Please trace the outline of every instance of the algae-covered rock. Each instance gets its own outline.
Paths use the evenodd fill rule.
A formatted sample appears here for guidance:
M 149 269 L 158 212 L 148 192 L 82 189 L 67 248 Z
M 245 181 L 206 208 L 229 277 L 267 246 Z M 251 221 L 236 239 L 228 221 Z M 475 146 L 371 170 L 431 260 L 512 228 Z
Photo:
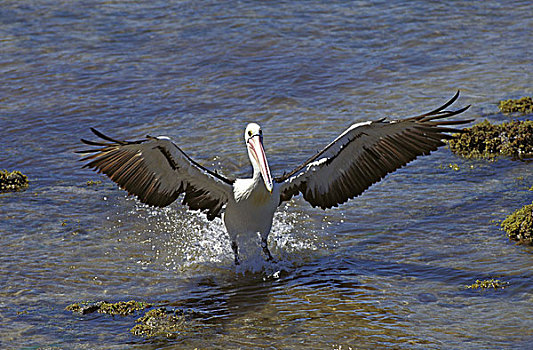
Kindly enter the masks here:
M 198 316 L 194 311 L 185 311 L 181 309 L 170 309 L 163 307 L 159 307 L 148 311 L 141 317 L 136 320 L 136 325 L 129 331 L 135 335 L 145 337 L 159 337 L 174 338 L 188 332 L 194 332 L 197 326 L 192 319 Z M 96 301 L 98 302 L 87 301 L 68 305 L 65 310 L 83 315 L 96 312 L 104 314 L 126 316 L 144 309 L 152 308 L 154 304 L 132 300 L 125 302 L 110 303 L 103 301 Z
M 86 183 L 87 186 L 92 186 L 99 185 L 103 182 L 100 180 L 88 180 Z
M 132 301 L 123 302 L 109 303 L 104 301 L 92 302 L 87 302 L 75 303 L 67 306 L 65 310 L 81 314 L 86 314 L 96 312 L 105 314 L 126 316 L 135 312 L 141 310 L 151 307 L 152 305 L 148 303 L 131 300 Z
M 186 312 L 180 309 L 170 310 L 161 306 L 160 308 L 152 309 L 136 320 L 136 325 L 129 331 L 135 335 L 145 337 L 154 337 L 159 336 L 169 338 L 174 338 L 183 333 L 191 330 L 192 326 L 190 319 L 194 312 Z M 132 314 L 141 310 L 153 307 L 153 304 L 133 300 L 124 302 L 109 303 L 104 301 L 93 302 L 87 301 L 68 305 L 65 309 L 69 311 L 83 315 L 96 312 L 104 314 L 126 316 Z
M 65 310 L 70 311 L 74 313 L 78 313 L 83 315 L 95 312 L 99 310 L 100 306 L 99 304 L 103 302 L 98 302 L 94 303 L 90 302 L 82 302 L 80 303 L 75 303 L 68 305 L 65 309 Z
M 137 324 L 130 331 L 131 333 L 138 336 L 149 337 L 161 336 L 169 338 L 174 338 L 187 327 L 185 317 L 182 311 L 177 310 L 171 311 L 164 308 L 157 308 L 149 311 L 143 316 L 136 320 Z
M 519 99 L 513 99 L 503 100 L 499 102 L 499 108 L 502 113 L 510 113 L 519 112 L 524 114 L 533 113 L 533 97 L 523 97 Z
M 502 229 L 506 232 L 509 238 L 524 244 L 533 245 L 533 203 L 520 208 L 508 216 L 501 224 Z
M 521 121 L 516 120 L 500 124 L 492 124 L 486 120 L 469 128 L 463 129 L 464 133 L 454 134 L 455 138 L 448 141 L 451 151 L 461 156 L 468 158 L 480 158 L 491 159 L 501 156 L 507 156 L 516 159 L 533 158 L 533 121 L 529 120 Z
M 23 190 L 27 188 L 29 184 L 27 176 L 23 174 L 19 171 L 15 171 L 9 172 L 5 169 L 0 171 L 0 193 L 5 192 L 19 191 Z
M 501 280 L 495 279 L 491 279 L 489 280 L 476 280 L 476 282 L 475 283 L 471 285 L 467 285 L 466 288 L 471 289 L 486 289 L 490 288 L 499 289 L 504 289 L 510 283 L 506 282 L 502 282 Z
M 119 315 L 123 316 L 131 314 L 137 311 L 145 309 L 151 307 L 152 305 L 148 303 L 135 301 L 136 300 L 132 300 L 125 302 L 109 303 L 103 302 L 98 311 L 100 313 L 115 315 Z
M 458 171 L 460 170 L 460 166 L 458 164 L 454 163 L 450 163 L 446 166 L 445 166 L 441 164 L 438 168 L 441 169 L 450 169 L 454 171 Z

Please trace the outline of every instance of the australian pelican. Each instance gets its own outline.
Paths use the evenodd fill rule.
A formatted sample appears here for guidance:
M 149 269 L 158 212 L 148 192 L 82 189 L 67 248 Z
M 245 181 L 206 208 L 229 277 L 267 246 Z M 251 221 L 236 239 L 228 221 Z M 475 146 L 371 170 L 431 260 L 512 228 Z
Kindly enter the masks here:
M 209 221 L 221 216 L 230 238 L 236 264 L 240 264 L 236 236 L 256 237 L 260 234 L 263 251 L 268 260 L 272 259 L 267 243 L 275 211 L 281 203 L 300 193 L 314 207 L 331 208 L 359 195 L 386 175 L 405 165 L 420 155 L 426 155 L 444 144 L 442 140 L 451 138 L 450 132 L 460 132 L 454 127 L 471 121 L 446 119 L 464 112 L 469 106 L 453 111 L 445 110 L 458 98 L 459 92 L 442 106 L 422 115 L 391 121 L 384 119 L 355 123 L 320 151 L 293 170 L 278 177 L 272 178 L 263 146 L 263 135 L 260 126 L 254 123 L 247 124 L 244 137 L 254 177 L 246 179 L 231 179 L 208 169 L 193 160 L 166 136 L 148 137 L 137 141 L 118 141 L 92 128 L 92 132 L 105 141 L 94 142 L 82 139 L 83 143 L 97 148 L 77 152 L 90 154 L 81 161 L 91 161 L 84 165 L 106 175 L 130 194 L 137 196 L 141 202 L 154 206 L 163 207 L 170 204 L 184 193 L 182 203 L 191 209 L 205 212 Z

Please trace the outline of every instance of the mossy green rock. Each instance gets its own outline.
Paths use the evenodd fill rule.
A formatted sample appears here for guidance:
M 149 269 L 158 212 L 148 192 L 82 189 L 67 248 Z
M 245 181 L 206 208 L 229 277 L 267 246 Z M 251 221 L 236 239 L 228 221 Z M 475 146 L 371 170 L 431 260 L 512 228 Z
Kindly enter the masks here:
M 186 328 L 185 316 L 177 311 L 170 311 L 165 308 L 157 308 L 149 311 L 135 322 L 139 323 L 133 327 L 130 331 L 133 334 L 138 336 L 149 337 L 162 336 L 168 338 L 173 338 Z
M 506 282 L 502 282 L 501 280 L 495 279 L 491 279 L 489 280 L 476 280 L 476 282 L 475 283 L 471 285 L 467 285 L 466 288 L 471 289 L 486 289 L 490 288 L 497 289 L 504 289 L 510 283 Z
M 141 310 L 151 307 L 152 305 L 148 303 L 133 300 L 125 302 L 109 303 L 104 301 L 94 302 L 89 302 L 75 303 L 67 306 L 65 310 L 81 314 L 86 314 L 96 312 L 105 314 L 126 316 L 135 312 Z
M 525 114 L 533 113 L 533 97 L 523 97 L 519 99 L 513 99 L 503 100 L 499 102 L 499 108 L 502 113 L 513 113 L 517 112 Z
M 103 182 L 100 180 L 88 180 L 86 183 L 87 186 L 90 186 L 99 185 Z
M 19 191 L 23 190 L 27 188 L 29 184 L 27 176 L 23 174 L 19 171 L 15 171 L 9 172 L 5 169 L 0 171 L 0 193 L 5 192 Z
M 455 138 L 449 141 L 449 146 L 452 152 L 467 158 L 480 158 L 491 159 L 501 156 L 507 156 L 516 159 L 533 158 L 533 120 L 519 121 L 516 120 L 500 124 L 492 124 L 486 120 L 469 128 L 463 129 L 464 133 L 454 134 Z
M 533 203 L 520 208 L 508 216 L 501 224 L 502 229 L 506 232 L 509 238 L 524 244 L 533 245 Z

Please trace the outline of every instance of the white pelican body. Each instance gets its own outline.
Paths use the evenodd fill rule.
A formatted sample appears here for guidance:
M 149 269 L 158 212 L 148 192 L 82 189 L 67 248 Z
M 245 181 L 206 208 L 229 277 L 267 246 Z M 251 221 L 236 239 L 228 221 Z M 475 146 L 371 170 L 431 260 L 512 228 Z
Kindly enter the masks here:
M 234 191 L 235 197 L 229 199 L 222 217 L 231 242 L 237 264 L 238 264 L 237 237 L 243 237 L 247 240 L 255 239 L 259 235 L 261 239 L 262 248 L 266 255 L 267 259 L 273 259 L 268 249 L 267 241 L 271 228 L 274 214 L 280 202 L 279 186 L 274 184 L 272 194 L 267 190 L 262 182 L 261 177 L 250 179 L 236 179 L 234 186 Z
M 300 193 L 312 205 L 326 209 L 339 205 L 360 194 L 389 173 L 406 164 L 420 155 L 428 154 L 444 144 L 442 140 L 452 138 L 448 133 L 461 131 L 450 126 L 463 124 L 471 121 L 450 120 L 445 118 L 464 112 L 469 106 L 453 111 L 444 110 L 458 98 L 458 93 L 444 105 L 430 112 L 418 116 L 397 120 L 388 121 L 383 118 L 378 120 L 353 124 L 329 144 L 294 170 L 272 179 L 263 147 L 263 136 L 259 125 L 252 123 L 247 126 L 244 137 L 253 171 L 252 179 L 230 179 L 195 162 L 167 137 L 148 137 L 138 141 L 121 141 L 113 139 L 93 129 L 94 133 L 107 142 L 81 140 L 86 144 L 100 147 L 77 152 L 91 154 L 81 160 L 91 160 L 85 166 L 106 174 L 122 188 L 135 195 L 144 203 L 160 207 L 167 206 L 183 194 L 182 202 L 191 209 L 205 212 L 209 220 L 222 216 L 230 239 L 236 264 L 239 263 L 237 237 L 252 238 L 260 236 L 262 248 L 267 259 L 272 259 L 267 242 L 275 211 L 281 203 Z

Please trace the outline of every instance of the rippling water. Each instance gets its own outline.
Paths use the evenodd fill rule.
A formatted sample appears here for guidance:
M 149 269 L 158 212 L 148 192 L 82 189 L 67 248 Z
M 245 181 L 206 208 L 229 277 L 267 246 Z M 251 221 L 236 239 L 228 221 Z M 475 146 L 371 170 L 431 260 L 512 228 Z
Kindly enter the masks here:
M 430 1 L 241 2 L 191 1 L 0 1 L 0 168 L 17 169 L 28 175 L 32 184 L 26 192 L 0 195 L 0 344 L 2 348 L 326 348 L 531 348 L 533 320 L 532 248 L 511 244 L 495 222 L 533 199 L 531 163 L 500 160 L 494 163 L 462 160 L 444 148 L 407 166 L 343 206 L 324 212 L 310 207 L 299 197 L 278 210 L 270 242 L 277 264 L 251 260 L 236 270 L 221 221 L 212 222 L 175 204 L 163 210 L 144 207 L 108 181 L 81 167 L 73 151 L 80 148 L 79 137 L 90 138 L 89 126 L 131 140 L 149 134 L 170 136 L 194 158 L 229 175 L 245 176 L 251 172 L 241 135 L 246 122 L 255 121 L 263 126 L 266 150 L 274 175 L 289 170 L 324 145 L 354 121 L 411 115 L 430 110 L 461 89 L 460 105 L 473 104 L 463 118 L 507 119 L 497 112 L 497 100 L 533 94 L 532 6 L 529 1 L 438 2 Z M 68 303 L 85 300 L 121 301 L 135 298 L 193 311 L 198 315 L 176 340 L 140 339 L 128 333 L 136 317 L 77 316 L 63 310 Z M 510 283 L 506 290 L 472 291 L 463 287 L 478 279 L 494 277 Z M 458 163 L 460 171 L 449 170 L 448 163 Z M 87 186 L 87 180 L 102 180 L 102 184 Z

